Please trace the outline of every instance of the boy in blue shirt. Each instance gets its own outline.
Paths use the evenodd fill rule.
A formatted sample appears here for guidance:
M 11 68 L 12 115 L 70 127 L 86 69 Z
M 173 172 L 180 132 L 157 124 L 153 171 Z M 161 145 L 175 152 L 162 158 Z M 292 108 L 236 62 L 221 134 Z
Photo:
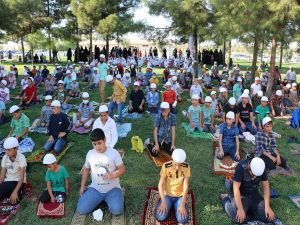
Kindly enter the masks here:
M 226 122 L 222 124 L 221 124 L 220 128 L 219 145 L 219 149 L 220 149 L 217 156 L 218 159 L 222 160 L 225 155 L 230 155 L 233 161 L 240 161 L 239 148 L 239 131 L 237 127 L 234 123 L 235 117 L 234 112 L 230 111 L 226 114 Z
M 54 155 L 50 153 L 46 154 L 43 160 L 43 164 L 47 166 L 47 170 L 45 178 L 47 185 L 47 189 L 43 191 L 43 192 L 40 198 L 40 201 L 44 203 L 50 202 L 54 203 L 55 202 L 65 202 L 67 196 L 69 192 L 69 175 L 65 167 L 58 164 Z
M 153 82 L 150 86 L 151 89 L 152 90 L 147 93 L 146 98 L 148 105 L 148 110 L 150 113 L 154 113 L 157 114 L 158 112 L 159 95 L 157 91 L 156 92 L 157 85 L 154 83 Z

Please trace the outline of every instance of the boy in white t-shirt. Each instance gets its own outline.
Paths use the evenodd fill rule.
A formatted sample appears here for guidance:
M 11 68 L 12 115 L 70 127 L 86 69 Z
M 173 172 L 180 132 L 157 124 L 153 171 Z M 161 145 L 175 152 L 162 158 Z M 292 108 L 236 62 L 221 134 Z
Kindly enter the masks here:
M 14 204 L 18 203 L 22 196 L 26 181 L 26 167 L 27 165 L 26 161 L 25 156 L 18 151 L 19 144 L 18 140 L 14 137 L 10 137 L 5 140 L 3 145 L 6 152 L 2 160 L 1 164 L 0 187 L 0 201 L 6 198 L 10 198 L 10 203 Z
M 123 213 L 124 209 L 124 198 L 119 181 L 119 177 L 125 173 L 125 167 L 119 153 L 111 147 L 106 147 L 106 139 L 103 130 L 97 128 L 91 132 L 91 141 L 94 148 L 87 153 L 85 163 L 83 169 L 80 191 L 80 197 L 77 206 L 77 211 L 81 214 L 85 215 L 91 213 L 102 201 L 106 201 L 110 213 L 114 215 L 119 215 Z M 85 187 L 89 174 L 91 174 L 92 184 L 87 188 Z

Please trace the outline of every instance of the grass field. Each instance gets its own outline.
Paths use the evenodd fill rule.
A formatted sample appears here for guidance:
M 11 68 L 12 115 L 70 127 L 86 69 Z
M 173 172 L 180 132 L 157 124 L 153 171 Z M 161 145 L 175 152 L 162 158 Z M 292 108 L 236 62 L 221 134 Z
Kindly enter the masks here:
M 194 190 L 195 198 L 196 213 L 197 225 L 224 225 L 231 224 L 222 208 L 218 198 L 218 194 L 225 191 L 224 180 L 224 176 L 214 176 L 211 170 L 212 158 L 212 143 L 206 140 L 192 139 L 186 137 L 183 130 L 180 126 L 181 122 L 187 120 L 178 112 L 176 135 L 176 146 L 185 149 L 187 153 L 187 161 L 191 167 L 190 189 Z M 132 122 L 133 127 L 127 138 L 119 139 L 116 148 L 123 148 L 126 152 L 124 160 L 127 170 L 125 175 L 121 179 L 121 184 L 126 190 L 125 203 L 126 201 L 126 217 L 128 225 L 136 225 L 141 224 L 141 219 L 143 212 L 146 199 L 146 188 L 150 186 L 157 186 L 159 178 L 159 169 L 150 161 L 146 153 L 138 154 L 131 150 L 131 145 L 130 138 L 135 135 L 140 136 L 143 140 L 148 137 L 153 138 L 153 118 L 149 115 L 144 115 L 142 119 Z M 40 219 L 35 216 L 36 202 L 32 200 L 23 200 L 21 204 L 21 209 L 17 215 L 11 219 L 9 224 L 14 225 L 36 225 L 40 224 L 47 225 L 53 224 L 60 225 L 70 224 L 71 219 L 76 206 L 81 179 L 79 173 L 87 152 L 92 147 L 88 136 L 82 136 L 72 133 L 68 136 L 68 140 L 76 143 L 67 153 L 63 158 L 60 163 L 67 168 L 71 176 L 70 180 L 71 186 L 70 196 L 66 203 L 67 213 L 65 218 L 56 220 L 48 219 Z M 277 199 L 271 201 L 271 204 L 277 216 L 283 220 L 285 224 L 291 225 L 295 225 L 299 224 L 300 218 L 299 210 L 289 201 L 288 194 L 293 194 L 300 191 L 300 178 L 299 175 L 294 177 L 274 177 L 270 178 L 271 186 L 280 192 L 281 196 Z M 292 148 L 287 145 L 286 137 L 292 135 L 299 136 L 298 132 L 286 126 L 283 120 L 275 120 L 274 130 L 284 136 L 278 140 L 278 145 L 282 155 L 288 159 L 288 164 L 292 166 L 297 174 L 300 172 L 300 159 L 296 157 L 292 157 L 289 152 Z M 33 196 L 38 197 L 45 187 L 44 176 L 47 169 L 41 165 L 34 165 L 30 167 L 27 175 L 29 180 L 33 186 Z M 37 117 L 43 104 L 42 103 L 24 111 L 24 112 L 32 121 Z M 30 135 L 36 144 L 35 150 L 40 149 L 48 137 L 46 136 L 31 133 Z M 7 134 L 9 129 L 9 123 L 0 127 L 0 138 L 4 138 Z M 98 90 L 90 91 L 91 100 L 99 101 Z M 184 104 L 178 105 L 178 111 L 180 112 L 188 107 L 189 103 L 185 100 Z M 111 89 L 109 86 L 106 90 L 107 95 L 111 95 Z M 81 100 L 72 100 L 71 104 L 78 104 Z M 22 70 L 22 64 L 18 65 L 20 75 Z M 184 93 L 185 99 L 187 99 L 187 93 Z M 161 69 L 155 72 L 161 73 Z M 81 88 L 85 85 L 81 83 Z

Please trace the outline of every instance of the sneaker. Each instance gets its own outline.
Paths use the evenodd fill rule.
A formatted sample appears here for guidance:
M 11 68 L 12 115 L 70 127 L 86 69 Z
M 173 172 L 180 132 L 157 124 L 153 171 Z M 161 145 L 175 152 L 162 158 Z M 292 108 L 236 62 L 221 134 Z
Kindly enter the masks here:
M 150 138 L 146 138 L 148 139 L 145 139 L 144 144 L 144 146 L 147 150 L 147 147 L 150 143 Z

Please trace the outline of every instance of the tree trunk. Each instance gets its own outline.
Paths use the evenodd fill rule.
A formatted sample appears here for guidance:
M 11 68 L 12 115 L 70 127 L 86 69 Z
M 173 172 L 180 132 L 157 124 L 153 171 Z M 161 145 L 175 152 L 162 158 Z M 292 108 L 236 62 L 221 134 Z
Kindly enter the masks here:
M 105 58 L 106 56 L 106 62 L 108 60 L 109 54 L 109 37 L 110 36 L 106 35 L 106 54 Z
M 78 41 L 79 35 L 79 29 L 77 21 L 76 24 L 76 35 L 77 33 L 76 44 L 77 52 L 75 52 L 76 56 L 76 57 L 75 56 L 74 54 L 74 61 L 75 61 L 75 57 L 77 60 L 78 62 L 79 60 L 80 55 L 79 52 L 79 39 Z
M 90 57 L 89 61 L 91 62 L 93 59 L 93 51 L 92 40 L 92 36 L 93 30 L 91 26 L 90 31 L 90 48 L 89 46 L 90 53 Z
M 198 40 L 198 36 L 197 34 L 198 32 L 196 27 L 193 32 L 193 37 L 194 41 L 193 43 L 194 47 L 193 56 L 193 68 L 194 70 L 193 79 L 194 81 L 194 77 L 198 77 L 198 44 L 197 46 Z
M 266 95 L 268 97 L 270 97 L 272 94 L 274 82 L 275 63 L 276 57 L 277 40 L 273 35 L 272 42 L 271 54 L 270 67 L 270 73 L 267 86 Z
M 252 82 L 254 82 L 255 76 L 256 66 L 258 53 L 259 47 L 259 42 L 257 36 L 255 36 L 254 39 L 254 45 L 253 54 L 251 73 L 252 76 L 251 77 Z
M 231 40 L 229 40 L 228 47 L 228 62 L 231 62 L 230 61 L 232 48 L 231 44 Z M 229 64 L 230 63 L 228 63 L 228 64 Z
M 223 62 L 223 66 L 225 66 L 226 56 L 226 39 L 224 36 L 223 47 L 223 60 L 222 58 Z
M 265 42 L 264 37 L 262 43 L 261 56 L 261 61 L 260 59 L 261 65 L 263 63 L 263 59 L 264 49 Z
M 283 53 L 284 43 L 285 42 L 281 41 L 280 48 L 280 56 L 279 69 L 283 68 L 282 67 L 282 63 Z
M 21 40 L 22 54 L 22 60 L 24 64 L 25 62 L 25 55 L 24 42 L 24 38 L 22 35 Z

